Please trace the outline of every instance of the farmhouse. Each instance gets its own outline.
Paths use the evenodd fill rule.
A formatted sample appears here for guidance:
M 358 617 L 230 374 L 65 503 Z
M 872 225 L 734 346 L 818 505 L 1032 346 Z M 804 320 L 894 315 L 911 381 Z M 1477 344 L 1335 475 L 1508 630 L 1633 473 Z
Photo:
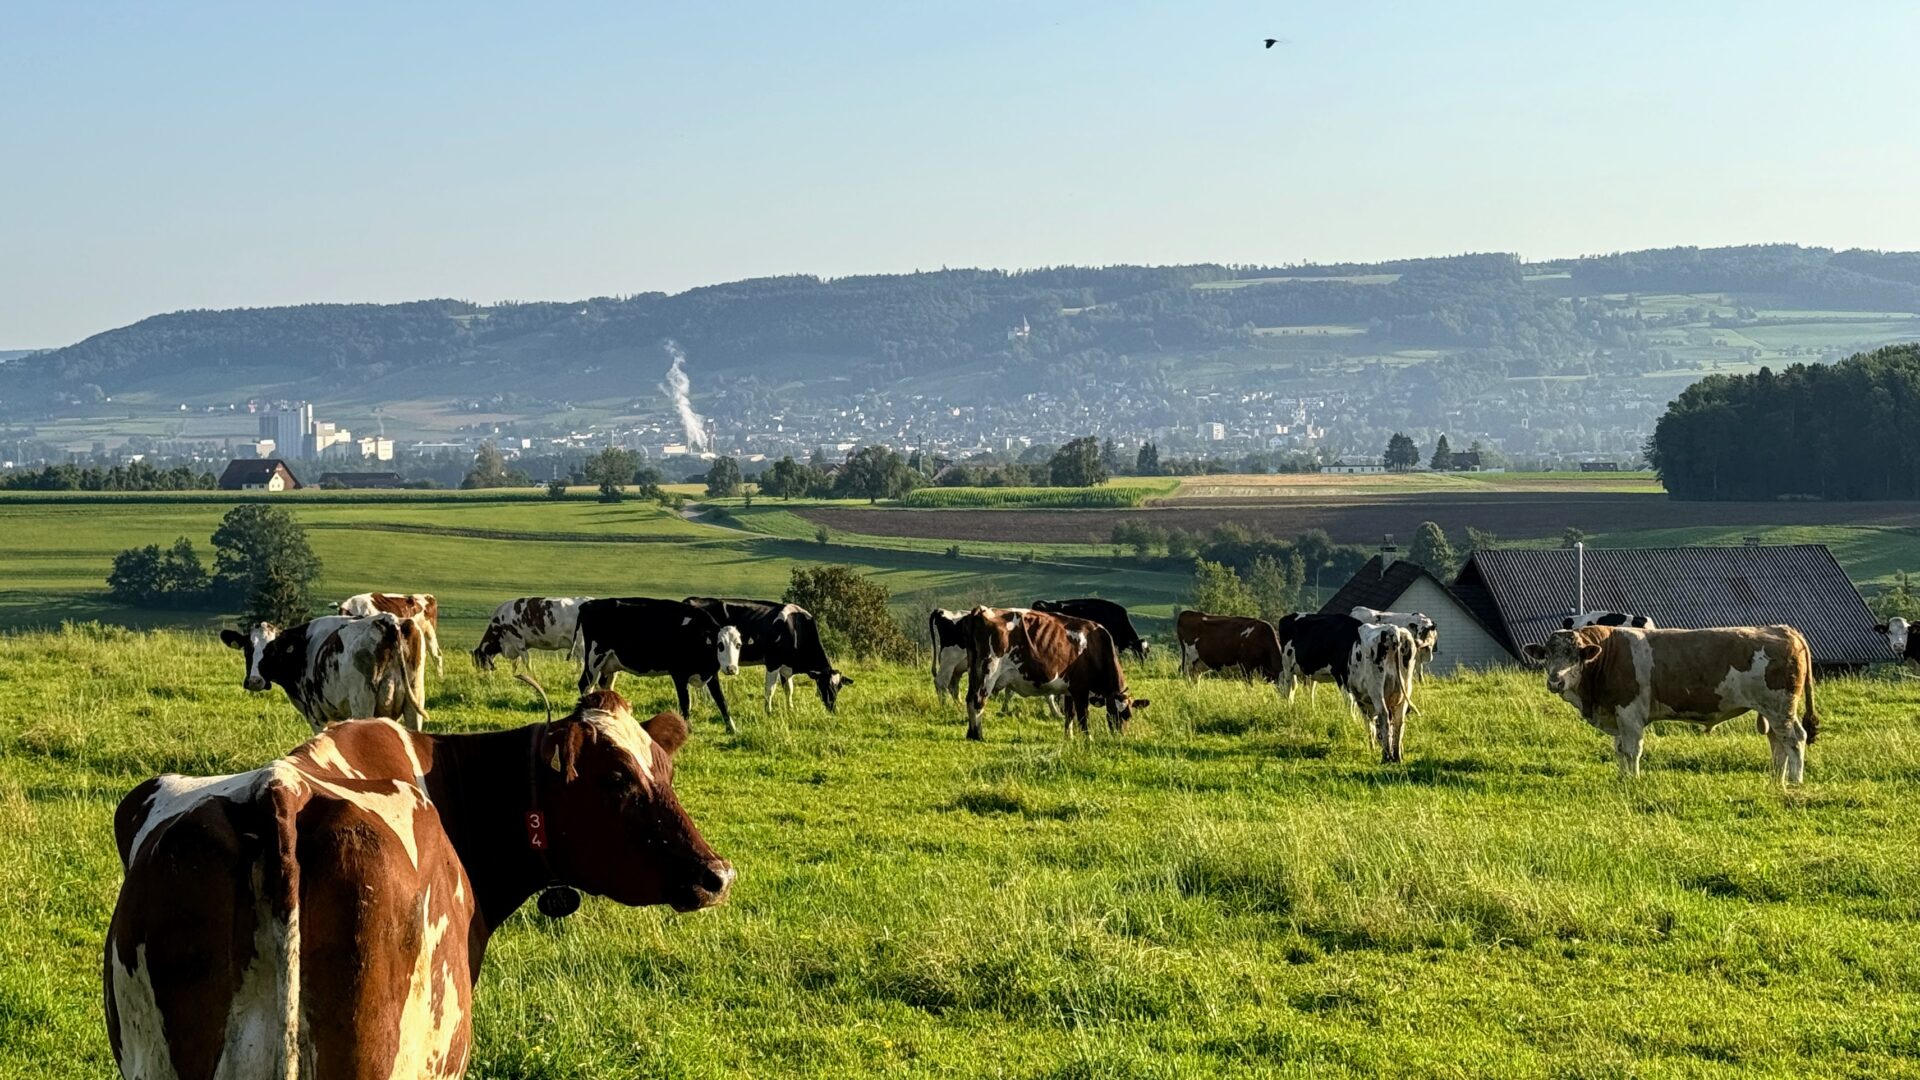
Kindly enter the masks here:
M 1368 473 L 1382 473 L 1386 471 L 1383 461 L 1379 458 L 1347 457 L 1321 467 L 1320 472 L 1325 473 L 1355 474 Z
M 1543 641 L 1568 615 L 1585 609 L 1649 615 L 1661 628 L 1689 628 L 1789 624 L 1807 636 L 1817 666 L 1852 667 L 1895 660 L 1863 599 L 1825 545 L 1747 546 L 1632 549 L 1487 550 L 1474 552 L 1451 586 L 1450 594 L 1487 627 L 1511 659 L 1526 645 Z
M 1433 619 L 1438 631 L 1438 644 L 1426 669 L 1444 675 L 1461 669 L 1478 670 L 1516 662 L 1513 654 L 1475 612 L 1457 599 L 1443 582 L 1419 564 L 1398 558 L 1390 547 L 1368 561 L 1320 610 L 1324 613 L 1347 613 L 1357 606 L 1407 613 L 1419 612 Z
M 303 487 L 283 460 L 275 458 L 232 459 L 217 483 L 220 489 L 234 491 L 279 491 L 296 490 Z

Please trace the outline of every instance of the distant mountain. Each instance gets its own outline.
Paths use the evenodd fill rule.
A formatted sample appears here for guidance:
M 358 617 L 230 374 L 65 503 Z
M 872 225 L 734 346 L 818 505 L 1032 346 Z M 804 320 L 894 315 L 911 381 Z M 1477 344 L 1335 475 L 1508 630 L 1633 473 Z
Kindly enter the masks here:
M 651 394 L 665 363 L 661 342 L 674 339 L 704 375 L 720 373 L 793 396 L 899 386 L 903 380 L 946 380 L 944 394 L 1009 396 L 1042 381 L 1137 378 L 1146 386 L 1180 375 L 1161 361 L 1174 356 L 1273 356 L 1306 372 L 1321 353 L 1411 357 L 1467 355 L 1493 376 L 1657 370 L 1663 363 L 1645 310 L 1619 293 L 1726 293 L 1736 304 L 1831 311 L 1920 312 L 1920 255 L 1771 245 L 1713 249 L 1682 248 L 1615 254 L 1530 266 L 1501 253 L 1369 264 L 1302 266 L 1061 267 L 1018 272 L 963 270 L 827 279 L 799 276 L 746 280 L 668 294 L 485 306 L 454 300 L 187 311 L 161 315 L 0 365 L 0 403 L 25 409 L 82 389 L 113 395 L 136 391 L 190 398 L 284 392 L 316 397 L 402 398 L 518 393 L 580 398 Z

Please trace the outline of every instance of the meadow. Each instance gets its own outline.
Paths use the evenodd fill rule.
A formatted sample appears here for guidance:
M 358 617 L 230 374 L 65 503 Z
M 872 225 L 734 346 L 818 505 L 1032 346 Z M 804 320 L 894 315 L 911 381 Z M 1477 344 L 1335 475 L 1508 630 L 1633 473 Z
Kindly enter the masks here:
M 1404 765 L 1382 766 L 1333 694 L 1285 705 L 1269 686 L 1212 679 L 1188 686 L 1159 658 L 1133 670 L 1134 692 L 1153 701 L 1128 732 L 1071 743 L 1033 702 L 989 711 L 986 743 L 966 743 L 959 707 L 934 698 L 923 668 L 844 664 L 857 681 L 831 717 L 802 685 L 795 713 L 762 714 L 754 670 L 731 682 L 743 733 L 725 736 L 710 708 L 695 707 L 694 738 L 675 764 L 678 791 L 709 839 L 741 872 L 729 904 L 690 916 L 591 900 L 563 923 L 522 910 L 494 939 L 476 997 L 473 1077 L 1206 1076 L 1879 1077 L 1920 1074 L 1920 867 L 1911 856 L 1911 812 L 1920 772 L 1913 683 L 1850 678 L 1820 684 L 1823 725 L 1804 787 L 1784 792 L 1766 779 L 1766 743 L 1741 721 L 1708 736 L 1673 729 L 1652 740 L 1641 780 L 1619 780 L 1607 745 L 1527 672 L 1433 681 L 1421 692 Z M 257 767 L 307 736 L 282 695 L 243 692 L 236 658 L 204 633 L 75 626 L 0 640 L 0 1075 L 66 1079 L 111 1074 L 98 1003 L 99 946 L 118 883 L 110 813 L 136 781 L 159 772 L 218 773 Z M 491 730 L 540 718 L 525 687 L 454 664 L 429 690 L 434 730 Z M 666 679 L 622 680 L 641 710 L 671 705 Z M 565 686 L 571 669 L 555 657 L 539 664 L 547 686 Z

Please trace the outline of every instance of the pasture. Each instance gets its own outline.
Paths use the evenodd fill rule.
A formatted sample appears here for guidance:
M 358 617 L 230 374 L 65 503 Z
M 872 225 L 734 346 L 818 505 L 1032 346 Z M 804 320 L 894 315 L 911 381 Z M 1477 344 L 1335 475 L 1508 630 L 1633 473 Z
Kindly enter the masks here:
M 964 742 L 959 707 L 934 699 L 924 669 L 845 664 L 858 681 L 830 718 L 804 686 L 795 715 L 763 716 L 754 669 L 730 682 L 744 732 L 729 738 L 698 704 L 676 786 L 708 838 L 741 872 L 728 905 L 690 916 L 592 901 L 563 923 L 523 910 L 494 939 L 476 997 L 475 1077 L 766 1076 L 1911 1076 L 1920 1047 L 1920 872 L 1909 843 L 1920 756 L 1913 683 L 1844 678 L 1819 686 L 1825 725 L 1803 788 L 1784 792 L 1766 781 L 1766 743 L 1742 720 L 1708 736 L 1675 729 L 1651 740 L 1643 779 L 1621 782 L 1606 744 L 1527 673 L 1431 682 L 1408 729 L 1408 762 L 1384 768 L 1332 694 L 1286 706 L 1268 686 L 1211 679 L 1187 686 L 1160 660 L 1134 670 L 1135 694 L 1154 700 L 1128 733 L 1070 745 L 1034 702 L 989 711 L 985 744 Z M 217 773 L 256 767 L 307 736 L 283 696 L 245 694 L 234 655 L 203 633 L 74 627 L 0 640 L 0 1029 L 0 1075 L 91 1079 L 111 1072 L 98 1005 L 99 945 L 119 880 L 109 816 L 124 791 L 156 772 Z M 540 718 L 526 688 L 455 665 L 429 686 L 437 731 L 520 726 Z M 647 712 L 671 703 L 666 679 L 621 682 Z M 539 664 L 548 687 L 566 686 L 571 669 L 554 657 Z

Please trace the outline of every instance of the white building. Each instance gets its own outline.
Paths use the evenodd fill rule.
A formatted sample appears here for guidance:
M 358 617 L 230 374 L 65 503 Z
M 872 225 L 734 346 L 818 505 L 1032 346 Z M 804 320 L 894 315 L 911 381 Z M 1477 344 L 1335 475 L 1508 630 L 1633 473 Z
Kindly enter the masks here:
M 1199 424 L 1197 434 L 1200 439 L 1215 442 L 1224 441 L 1226 437 L 1226 430 L 1224 424 L 1219 422 L 1207 422 Z
M 1339 459 L 1335 463 L 1321 466 L 1321 473 L 1359 474 L 1364 473 L 1383 473 L 1387 471 L 1380 458 L 1349 457 Z

